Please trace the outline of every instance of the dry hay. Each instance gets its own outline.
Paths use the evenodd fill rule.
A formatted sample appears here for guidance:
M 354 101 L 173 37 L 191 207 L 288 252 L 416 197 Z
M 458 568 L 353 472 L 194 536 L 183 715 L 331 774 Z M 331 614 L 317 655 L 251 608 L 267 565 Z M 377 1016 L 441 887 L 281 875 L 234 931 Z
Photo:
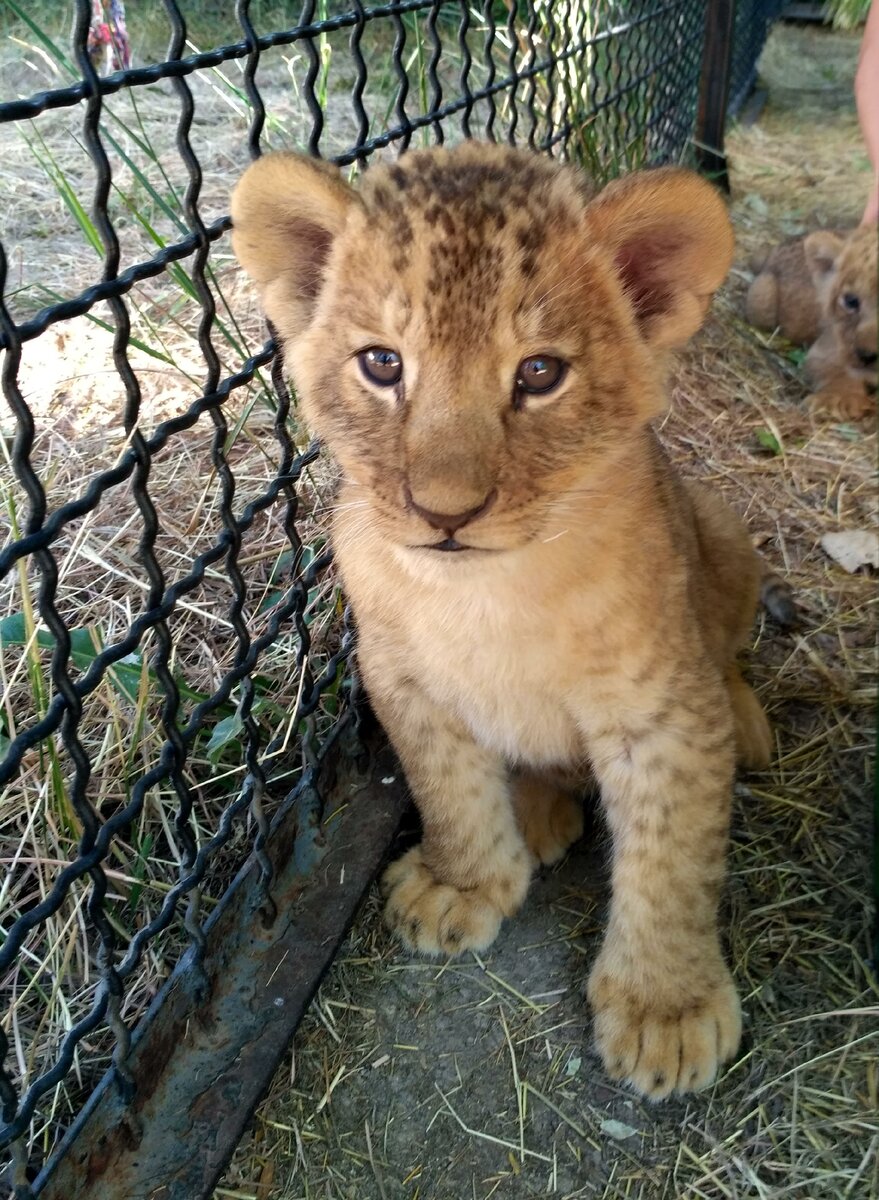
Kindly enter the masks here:
M 822 226 L 850 227 L 858 223 L 867 197 L 870 169 L 854 106 L 852 82 L 859 41 L 856 35 L 833 33 L 823 29 L 782 26 L 773 31 L 761 60 L 759 85 L 769 93 L 769 103 L 756 124 L 733 129 L 727 140 L 734 195 L 737 201 L 737 229 L 740 249 L 750 252 L 783 236 L 791 236 Z
M 730 137 L 739 256 L 737 267 L 706 328 L 682 358 L 663 438 L 682 467 L 716 485 L 746 518 L 763 553 L 793 584 L 803 616 L 802 629 L 788 635 L 760 619 L 749 671 L 774 722 L 778 753 L 770 770 L 737 783 L 727 905 L 729 951 L 743 996 L 747 1027 L 741 1055 L 707 1094 L 651 1108 L 606 1081 L 589 1051 L 584 983 L 600 934 L 605 888 L 598 857 L 584 849 L 537 881 L 528 902 L 485 957 L 438 965 L 407 958 L 381 929 L 379 899 L 373 895 L 300 1031 L 292 1052 L 216 1196 L 225 1200 L 297 1200 L 301 1197 L 427 1200 L 527 1196 L 833 1200 L 879 1196 L 879 996 L 870 970 L 869 823 L 865 805 L 872 777 L 876 670 L 873 578 L 845 573 L 820 548 L 824 532 L 875 526 L 876 431 L 814 418 L 801 405 L 805 389 L 786 347 L 749 329 L 741 315 L 750 252 L 812 222 L 856 222 L 867 192 L 866 164 L 850 102 L 853 40 L 785 27 L 775 32 L 768 61 L 802 61 L 803 47 L 845 62 L 845 109 L 837 114 L 820 97 L 821 127 L 802 117 L 808 106 L 772 102 L 759 125 Z
M 109 335 L 82 320 L 39 341 L 55 345 L 59 357 L 45 364 L 33 353 L 26 358 L 22 380 L 39 429 L 31 461 L 46 485 L 50 512 L 82 491 L 94 472 L 113 465 L 128 442 L 120 420 L 119 384 L 107 360 Z M 73 886 L 59 910 L 27 938 L 20 960 L 2 979 L 15 1070 L 26 1080 L 52 1064 L 63 1036 L 91 1007 L 99 977 L 84 908 L 90 888 L 87 879 Z M 104 646 L 119 640 L 145 605 L 149 586 L 138 550 L 144 524 L 129 483 L 111 488 L 93 511 L 67 525 L 52 547 L 59 573 L 56 606 L 71 629 L 92 631 Z M 82 828 L 71 803 L 72 761 L 59 739 L 27 752 L 20 771 L 0 796 L 0 899 L 4 926 L 48 895 L 59 873 L 76 855 Z M 85 700 L 77 733 L 93 767 L 86 795 L 103 820 L 130 804 L 134 783 L 157 762 L 165 738 L 161 697 L 150 663 L 159 643 L 148 633 L 122 677 L 127 696 L 108 678 Z M 154 549 L 168 587 L 191 571 L 193 557 L 212 548 L 220 534 L 223 492 L 213 459 L 215 427 L 205 415 L 192 430 L 173 436 L 152 461 L 148 488 L 161 527 Z M 140 816 L 119 833 L 107 864 L 107 910 L 121 956 L 133 934 L 154 918 L 177 875 L 183 847 L 175 820 L 180 800 L 170 779 L 149 790 Z M 196 703 L 214 694 L 240 653 L 240 643 L 228 616 L 235 593 L 222 557 L 182 599 L 167 623 L 171 643 L 170 670 L 182 694 L 177 725 L 185 724 Z M 290 724 L 302 678 L 292 667 L 300 642 L 289 619 L 257 665 L 256 710 L 262 746 L 277 738 L 279 747 L 264 760 L 274 802 L 292 787 L 301 759 L 289 751 L 298 733 Z M 232 509 L 239 518 L 248 502 L 263 493 L 275 477 L 281 455 L 267 389 L 257 386 L 236 393 L 223 408 L 230 432 L 220 440 L 237 482 Z M 286 504 L 283 494 L 244 533 L 237 561 L 247 590 L 245 617 L 252 638 L 261 636 L 285 595 L 292 557 L 284 526 Z M 183 776 L 193 799 L 192 829 L 199 847 L 216 833 L 220 813 L 239 791 L 246 773 L 240 737 L 214 756 L 207 741 L 221 719 L 230 719 L 241 696 L 238 688 L 195 743 Z M 12 738 L 43 710 L 49 687 L 50 650 L 13 644 L 0 651 L 0 707 L 4 733 Z M 127 984 L 122 1016 L 133 1025 L 169 972 L 187 940 L 179 912 L 169 931 L 152 943 Z M 37 1122 L 66 1120 L 104 1069 L 112 1042 L 101 1030 L 79 1044 L 71 1078 L 63 1083 Z M 148 433 L 153 420 L 180 412 L 193 397 L 178 369 L 150 367 L 139 374 L 145 386 L 144 427 Z M 212 860 L 202 893 L 201 920 L 205 918 L 251 846 L 255 830 L 247 815 L 236 822 L 230 840 Z M 312 602 L 313 670 L 335 646 L 336 588 L 329 577 Z M 2 581 L 0 620 L 31 609 L 41 574 L 32 562 Z M 332 486 L 322 469 L 309 472 L 300 490 L 303 528 L 330 503 Z M 21 523 L 25 509 L 6 458 L 0 501 L 9 541 L 13 512 Z M 74 680 L 91 660 L 73 659 Z M 49 412 L 41 402 L 49 396 L 58 404 Z

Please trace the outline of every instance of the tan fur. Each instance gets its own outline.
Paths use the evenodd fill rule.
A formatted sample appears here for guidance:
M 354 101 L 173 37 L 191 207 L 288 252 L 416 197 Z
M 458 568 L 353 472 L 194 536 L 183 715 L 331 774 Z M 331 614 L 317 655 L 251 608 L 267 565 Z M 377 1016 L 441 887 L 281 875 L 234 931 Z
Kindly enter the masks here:
M 502 147 L 469 143 L 451 150 L 410 152 L 395 166 L 371 166 L 356 193 L 304 158 L 271 155 L 250 167 L 233 195 L 234 247 L 260 288 L 308 419 L 341 465 L 344 477 L 332 528 L 336 559 L 357 618 L 359 664 L 370 698 L 398 753 L 422 819 L 424 839 L 386 874 L 387 919 L 406 944 L 429 954 L 485 949 L 524 899 L 535 861 L 554 862 L 582 829 L 570 782 L 595 772 L 613 839 L 613 893 L 607 935 L 589 982 L 597 1045 L 608 1071 L 655 1098 L 705 1085 L 738 1047 L 739 1003 L 719 946 L 716 909 L 723 878 L 735 755 L 764 764 L 771 745 L 765 716 L 734 662 L 753 620 L 762 568 L 738 519 L 709 490 L 681 483 L 648 424 L 665 405 L 663 349 L 681 345 L 697 328 L 731 261 L 732 237 L 723 203 L 710 186 L 685 170 L 665 169 L 629 176 L 592 198 L 581 176 L 549 159 Z M 537 353 L 557 355 L 570 365 L 557 392 L 513 405 L 518 362 Z M 389 346 L 404 359 L 403 381 L 389 390 L 367 382 L 357 364 L 359 351 Z M 448 533 L 422 517 L 422 513 L 475 514 L 454 535 L 471 549 L 456 553 L 430 549 Z
M 746 298 L 746 314 L 752 324 L 766 330 L 778 329 L 788 340 L 810 347 L 805 364 L 806 378 L 814 390 L 809 403 L 814 409 L 844 418 L 856 418 L 875 414 L 877 330 L 877 237 L 875 227 L 862 227 L 846 235 L 828 231 L 817 231 L 805 237 L 793 238 L 777 246 L 759 266 Z M 855 295 L 860 309 L 852 313 L 842 297 Z
M 821 321 L 821 310 L 804 249 L 804 237 L 789 238 L 753 263 L 755 277 L 746 296 L 746 313 L 748 321 L 758 328 L 768 331 L 778 330 L 789 341 L 802 345 L 810 345 L 819 336 Z

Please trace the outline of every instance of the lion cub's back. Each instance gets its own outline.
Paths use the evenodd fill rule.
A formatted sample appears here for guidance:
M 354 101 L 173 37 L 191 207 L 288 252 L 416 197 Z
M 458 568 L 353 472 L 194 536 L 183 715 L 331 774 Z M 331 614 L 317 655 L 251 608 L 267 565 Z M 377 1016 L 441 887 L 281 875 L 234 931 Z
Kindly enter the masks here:
M 750 324 L 767 331 L 780 330 L 784 337 L 795 343 L 809 344 L 818 336 L 821 318 L 820 304 L 806 258 L 802 236 L 787 240 L 776 247 L 763 259 L 746 298 L 746 315 Z

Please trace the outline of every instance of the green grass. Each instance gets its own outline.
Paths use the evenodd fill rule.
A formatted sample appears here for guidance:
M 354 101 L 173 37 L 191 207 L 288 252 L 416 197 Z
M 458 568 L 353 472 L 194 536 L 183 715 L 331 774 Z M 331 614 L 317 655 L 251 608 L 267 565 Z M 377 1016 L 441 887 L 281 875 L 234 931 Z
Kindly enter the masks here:
M 826 10 L 827 16 L 834 28 L 842 30 L 852 30 L 865 22 L 870 8 L 871 0 L 826 0 Z

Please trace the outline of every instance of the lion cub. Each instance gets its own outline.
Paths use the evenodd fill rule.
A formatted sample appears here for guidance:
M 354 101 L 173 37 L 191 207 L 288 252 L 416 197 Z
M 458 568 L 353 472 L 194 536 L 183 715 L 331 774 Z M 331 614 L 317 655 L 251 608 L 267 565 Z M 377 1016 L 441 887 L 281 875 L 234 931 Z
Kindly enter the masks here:
M 809 402 L 813 408 L 846 419 L 872 415 L 876 411 L 877 352 L 877 236 L 875 228 L 862 227 L 846 235 L 819 230 L 803 238 L 791 239 L 775 248 L 764 261 L 749 290 L 746 302 L 747 319 L 760 329 L 779 329 L 788 340 L 811 347 L 805 361 L 806 378 L 814 390 Z
M 732 260 L 732 233 L 723 203 L 712 187 L 684 169 L 660 169 L 632 175 L 592 196 L 581 174 L 548 158 L 501 146 L 467 143 L 453 149 L 409 152 L 395 165 L 373 165 L 355 191 L 328 165 L 291 154 L 267 155 L 247 169 L 233 196 L 234 251 L 259 288 L 308 419 L 342 467 L 343 481 L 333 524 L 335 555 L 357 619 L 359 665 L 371 700 L 399 755 L 423 822 L 423 841 L 387 870 L 387 920 L 407 945 L 430 955 L 485 949 L 523 902 L 535 864 L 555 862 L 583 829 L 576 793 L 591 770 L 598 781 L 613 840 L 612 898 L 607 934 L 588 983 L 598 1048 L 608 1071 L 654 1098 L 705 1086 L 740 1043 L 740 1002 L 722 954 L 717 926 L 736 757 L 765 764 L 771 745 L 766 717 L 734 662 L 753 620 L 762 570 L 742 525 L 715 495 L 680 481 L 649 425 L 665 406 L 663 356 L 695 333 Z

